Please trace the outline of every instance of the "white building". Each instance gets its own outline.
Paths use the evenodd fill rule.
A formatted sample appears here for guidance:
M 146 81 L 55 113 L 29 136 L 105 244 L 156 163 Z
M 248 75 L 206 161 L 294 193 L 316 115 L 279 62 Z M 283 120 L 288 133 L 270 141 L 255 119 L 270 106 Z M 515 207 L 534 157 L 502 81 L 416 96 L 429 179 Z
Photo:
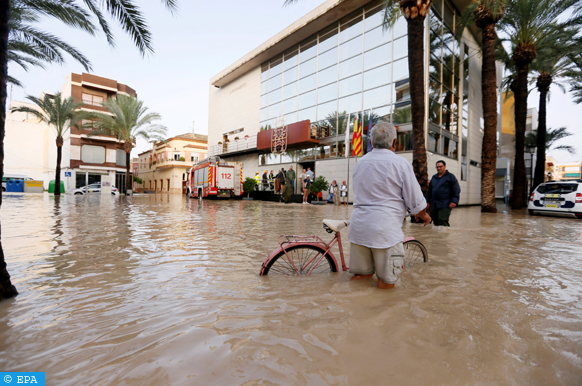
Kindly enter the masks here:
M 351 157 L 350 141 L 346 144 L 346 130 L 353 134 L 355 117 L 362 121 L 365 134 L 370 118 L 387 120 L 398 126 L 397 152 L 412 162 L 409 81 L 407 55 L 407 23 L 402 17 L 391 30 L 384 31 L 382 25 L 382 1 L 356 0 L 329 0 L 277 34 L 211 79 L 210 84 L 209 129 L 209 155 L 218 155 L 230 161 L 243 162 L 243 177 L 251 177 L 258 171 L 293 167 L 297 170 L 309 167 L 328 180 L 349 181 L 358 157 Z M 460 45 L 454 37 L 454 27 L 467 1 L 458 0 L 448 1 L 434 1 L 425 28 L 425 57 L 427 109 L 425 131 L 430 176 L 436 172 L 435 164 L 438 159 L 446 160 L 448 170 L 458 177 L 462 189 L 461 204 L 480 204 L 480 168 L 482 135 L 481 62 L 476 30 L 465 31 Z M 287 125 L 287 147 L 283 155 L 273 155 L 271 149 L 272 129 L 283 125 Z M 249 139 L 233 141 L 235 136 Z

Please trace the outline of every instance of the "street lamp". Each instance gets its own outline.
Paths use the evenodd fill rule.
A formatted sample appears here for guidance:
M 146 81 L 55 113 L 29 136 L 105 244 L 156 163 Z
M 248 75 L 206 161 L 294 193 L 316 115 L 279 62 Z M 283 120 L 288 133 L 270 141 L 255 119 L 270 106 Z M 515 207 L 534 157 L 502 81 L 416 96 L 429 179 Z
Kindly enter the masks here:
M 534 144 L 529 144 L 526 146 L 527 150 L 527 151 L 530 155 L 530 193 L 535 187 L 533 186 L 534 174 L 534 167 L 533 156 L 536 152 L 536 145 Z

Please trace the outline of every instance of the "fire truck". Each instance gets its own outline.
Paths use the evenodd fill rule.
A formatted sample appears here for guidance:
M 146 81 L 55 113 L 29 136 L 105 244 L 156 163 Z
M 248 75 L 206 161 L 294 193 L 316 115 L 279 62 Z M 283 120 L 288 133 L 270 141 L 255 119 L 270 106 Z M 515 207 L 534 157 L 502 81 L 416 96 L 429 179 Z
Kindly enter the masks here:
M 187 197 L 200 198 L 217 197 L 228 198 L 241 196 L 242 190 L 242 164 L 223 161 L 219 157 L 213 156 L 200 161 L 193 166 L 188 172 L 187 181 Z

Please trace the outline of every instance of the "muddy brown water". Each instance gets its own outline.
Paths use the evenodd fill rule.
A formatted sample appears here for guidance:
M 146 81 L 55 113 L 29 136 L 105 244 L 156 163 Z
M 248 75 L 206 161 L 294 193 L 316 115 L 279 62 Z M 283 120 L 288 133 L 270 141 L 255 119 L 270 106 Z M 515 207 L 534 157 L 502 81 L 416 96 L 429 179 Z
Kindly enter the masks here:
M 524 213 L 480 214 L 478 206 L 453 210 L 451 229 L 405 224 L 405 233 L 421 240 L 429 250 L 430 262 L 405 270 L 393 291 L 376 290 L 373 281 L 350 282 L 348 273 L 298 278 L 258 277 L 261 262 L 275 246 L 279 234 L 315 234 L 330 240 L 320 224 L 323 218 L 349 219 L 352 208 L 241 201 L 196 201 L 177 196 L 93 197 L 64 197 L 58 202 L 48 195 L 5 195 L 2 211 L 2 239 L 10 273 L 21 294 L 16 299 L 0 303 L 0 371 L 45 371 L 48 385 L 442 385 L 582 385 L 582 220 L 528 216 Z M 341 232 L 347 241 L 348 229 Z

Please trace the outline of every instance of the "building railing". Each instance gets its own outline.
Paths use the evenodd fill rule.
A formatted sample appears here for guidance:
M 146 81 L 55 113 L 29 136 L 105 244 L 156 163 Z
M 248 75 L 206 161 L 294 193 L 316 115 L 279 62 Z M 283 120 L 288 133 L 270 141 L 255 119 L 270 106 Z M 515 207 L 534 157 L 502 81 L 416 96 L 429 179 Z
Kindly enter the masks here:
M 237 140 L 232 140 L 226 143 L 215 145 L 208 146 L 208 157 L 213 156 L 243 151 L 257 149 L 257 136 L 253 135 L 245 139 L 245 138 Z

